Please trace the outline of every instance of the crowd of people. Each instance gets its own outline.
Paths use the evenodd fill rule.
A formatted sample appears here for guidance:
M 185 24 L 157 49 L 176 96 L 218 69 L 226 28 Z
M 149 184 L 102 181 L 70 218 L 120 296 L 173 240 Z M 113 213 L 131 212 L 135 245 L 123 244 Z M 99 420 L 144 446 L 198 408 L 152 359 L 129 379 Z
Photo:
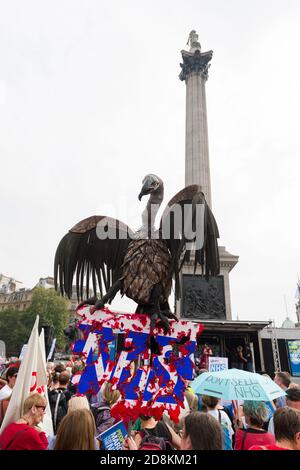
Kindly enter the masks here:
M 129 433 L 123 443 L 123 450 L 149 450 L 153 449 L 196 450 L 300 450 L 300 386 L 292 383 L 288 372 L 277 372 L 274 380 L 287 394 L 273 402 L 245 401 L 241 403 L 237 414 L 232 404 L 208 395 L 197 395 L 189 385 L 185 392 L 184 407 L 181 412 L 179 423 L 173 423 L 165 411 L 160 421 L 151 415 L 140 415 L 139 419 L 130 428 Z M 20 418 L 6 426 L 0 437 L 0 447 L 4 450 L 96 450 L 103 448 L 101 434 L 115 424 L 116 420 L 112 415 L 111 408 L 120 398 L 120 393 L 108 382 L 104 383 L 97 395 L 76 396 L 76 388 L 71 380 L 72 376 L 84 369 L 84 363 L 76 360 L 73 364 L 47 363 L 47 395 L 32 393 L 26 398 Z M 2 422 L 15 384 L 19 364 L 11 363 L 2 376 L 0 386 L 0 405 Z M 41 426 L 49 402 L 53 426 L 53 435 L 46 435 Z M 206 371 L 202 369 L 199 373 Z

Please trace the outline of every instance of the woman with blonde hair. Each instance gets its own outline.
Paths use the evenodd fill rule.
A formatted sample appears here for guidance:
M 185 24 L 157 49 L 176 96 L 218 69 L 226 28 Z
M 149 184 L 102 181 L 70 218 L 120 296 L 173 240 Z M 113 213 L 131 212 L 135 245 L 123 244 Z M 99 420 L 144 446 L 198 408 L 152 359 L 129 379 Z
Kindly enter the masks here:
M 79 409 L 85 409 L 89 410 L 90 408 L 89 403 L 86 397 L 87 396 L 73 396 L 68 402 L 68 413 L 70 413 L 72 411 Z
M 96 432 L 95 422 L 92 413 L 86 409 L 78 409 L 73 411 L 68 412 L 61 422 L 57 433 L 54 448 L 54 450 L 97 450 L 95 439 L 95 430 Z
M 20 419 L 8 425 L 4 430 L 0 438 L 0 442 L 2 450 L 47 450 L 48 442 L 46 435 L 38 425 L 42 422 L 44 416 L 47 403 L 45 397 L 39 393 L 35 393 L 26 398 L 23 407 L 23 414 Z
M 106 382 L 102 394 L 102 398 L 104 402 L 111 406 L 115 403 L 116 403 L 120 396 L 120 394 L 119 390 L 115 389 L 115 390 L 112 389 L 112 385 L 108 382 Z

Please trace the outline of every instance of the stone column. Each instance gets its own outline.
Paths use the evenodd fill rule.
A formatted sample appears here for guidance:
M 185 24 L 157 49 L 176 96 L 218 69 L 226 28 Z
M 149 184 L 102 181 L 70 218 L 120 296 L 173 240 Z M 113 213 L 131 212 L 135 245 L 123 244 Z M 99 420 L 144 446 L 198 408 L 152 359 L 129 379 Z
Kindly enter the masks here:
M 200 186 L 205 195 L 207 203 L 211 208 L 211 194 L 208 137 L 206 101 L 205 84 L 208 77 L 208 71 L 213 53 L 212 51 L 202 53 L 197 33 L 194 29 L 189 36 L 190 51 L 181 50 L 183 61 L 180 65 L 182 69 L 179 78 L 186 83 L 186 142 L 185 165 L 185 185 L 196 184 Z M 229 273 L 238 261 L 238 256 L 232 255 L 223 247 L 219 247 L 220 267 L 220 275 L 207 281 L 199 276 L 200 269 L 196 272 L 196 276 L 191 279 L 194 272 L 193 262 L 185 263 L 182 269 L 182 300 L 176 303 L 176 313 L 183 318 L 189 318 L 228 320 L 232 319 L 230 292 Z
M 211 193 L 208 140 L 207 117 L 206 102 L 205 83 L 208 77 L 208 73 L 209 63 L 212 57 L 213 51 L 201 53 L 200 43 L 193 43 L 189 52 L 185 50 L 181 51 L 183 61 L 180 65 L 182 69 L 179 79 L 186 82 L 186 138 L 185 161 L 185 185 L 198 184 L 204 193 L 209 206 L 211 207 Z

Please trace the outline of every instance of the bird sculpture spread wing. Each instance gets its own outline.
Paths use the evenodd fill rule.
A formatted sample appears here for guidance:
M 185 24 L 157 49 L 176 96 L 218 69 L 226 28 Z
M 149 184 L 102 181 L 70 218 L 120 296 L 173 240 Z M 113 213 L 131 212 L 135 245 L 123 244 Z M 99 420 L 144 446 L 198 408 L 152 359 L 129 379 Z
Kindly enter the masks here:
M 125 224 L 116 219 L 103 216 L 93 216 L 83 220 L 77 224 L 63 237 L 58 246 L 55 257 L 54 268 L 55 289 L 59 289 L 62 295 L 66 294 L 71 299 L 74 274 L 76 277 L 76 284 L 77 298 L 81 300 L 90 297 L 90 279 L 92 284 L 94 295 L 96 297 L 98 291 L 102 297 L 121 276 L 122 271 L 121 267 L 130 239 L 133 233 L 129 227 Z M 99 239 L 99 224 L 101 224 L 101 231 L 112 231 L 114 238 Z
M 209 276 L 215 276 L 219 274 L 220 264 L 217 240 L 219 237 L 219 231 L 214 217 L 206 201 L 203 193 L 198 185 L 190 185 L 177 193 L 168 203 L 161 218 L 160 225 L 161 237 L 164 238 L 163 227 L 167 227 L 168 235 L 165 239 L 166 243 L 171 254 L 172 261 L 172 265 L 170 273 L 175 279 L 175 296 L 178 301 L 181 295 L 179 274 L 184 263 L 191 261 L 194 265 L 194 273 L 199 265 L 203 273 L 208 281 Z M 180 214 L 173 209 L 176 207 L 181 209 L 181 219 L 179 224 Z M 202 208 L 197 213 L 197 207 Z M 198 243 L 195 242 L 198 236 Z

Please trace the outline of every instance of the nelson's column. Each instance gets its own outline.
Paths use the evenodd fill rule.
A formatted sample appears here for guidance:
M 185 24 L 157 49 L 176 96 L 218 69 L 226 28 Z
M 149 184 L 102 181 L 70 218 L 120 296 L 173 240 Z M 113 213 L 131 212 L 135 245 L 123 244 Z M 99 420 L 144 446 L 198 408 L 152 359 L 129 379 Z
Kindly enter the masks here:
M 202 189 L 210 208 L 212 203 L 211 194 L 208 138 L 207 117 L 205 85 L 208 77 L 208 70 L 213 53 L 212 51 L 202 52 L 196 31 L 192 30 L 189 36 L 188 43 L 190 47 L 189 51 L 183 50 L 181 52 L 183 61 L 180 65 L 182 69 L 179 78 L 186 83 L 186 128 L 185 151 L 185 185 L 198 184 Z M 183 293 L 182 302 L 178 302 L 176 308 L 177 312 L 181 317 L 193 319 L 220 320 L 232 320 L 231 311 L 229 273 L 238 261 L 238 257 L 227 252 L 225 247 L 219 246 L 220 262 L 220 276 L 211 277 L 208 283 L 201 275 L 193 276 L 192 262 L 186 263 L 183 269 L 182 282 Z

